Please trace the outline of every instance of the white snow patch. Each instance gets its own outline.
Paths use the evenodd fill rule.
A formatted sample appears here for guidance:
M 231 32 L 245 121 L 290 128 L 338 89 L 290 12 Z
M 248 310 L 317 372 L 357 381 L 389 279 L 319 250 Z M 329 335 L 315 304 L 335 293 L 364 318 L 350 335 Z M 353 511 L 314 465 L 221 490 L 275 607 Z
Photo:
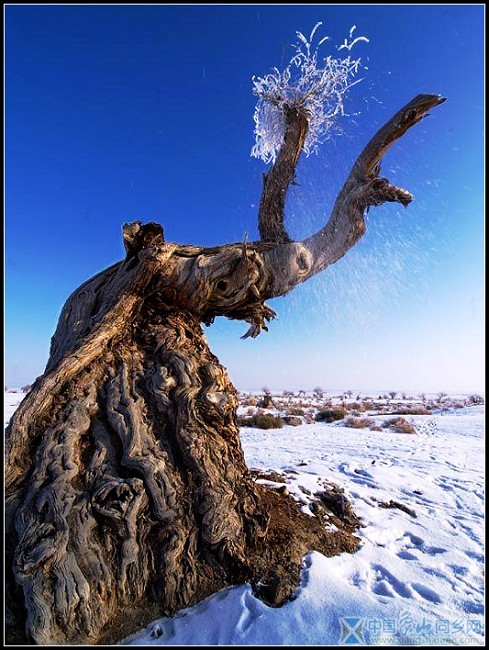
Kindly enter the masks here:
M 4 391 L 4 426 L 6 426 L 10 420 L 13 414 L 22 400 L 24 399 L 25 395 L 21 390 L 12 389 L 8 391 Z

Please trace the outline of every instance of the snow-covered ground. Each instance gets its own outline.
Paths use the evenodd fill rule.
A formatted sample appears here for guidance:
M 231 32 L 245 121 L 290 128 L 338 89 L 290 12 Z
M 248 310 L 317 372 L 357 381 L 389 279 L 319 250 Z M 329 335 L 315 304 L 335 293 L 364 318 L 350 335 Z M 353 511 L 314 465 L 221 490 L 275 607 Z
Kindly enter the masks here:
M 13 390 L 12 392 L 8 391 L 4 391 L 4 426 L 6 426 L 18 406 L 25 396 L 24 392 Z
M 242 428 L 242 440 L 249 467 L 278 472 L 307 513 L 311 497 L 325 482 L 334 482 L 345 490 L 364 526 L 358 533 L 362 543 L 357 553 L 327 558 L 314 551 L 304 558 L 302 580 L 295 599 L 278 608 L 270 608 L 254 597 L 248 585 L 229 588 L 174 616 L 157 621 L 121 643 L 137 645 L 289 645 L 384 644 L 407 645 L 478 645 L 484 643 L 484 441 L 484 406 L 472 406 L 446 413 L 408 416 L 418 435 L 348 428 L 339 423 L 318 423 L 270 430 Z M 5 392 L 6 412 L 13 412 L 23 395 Z M 415 512 L 379 506 L 392 501 Z

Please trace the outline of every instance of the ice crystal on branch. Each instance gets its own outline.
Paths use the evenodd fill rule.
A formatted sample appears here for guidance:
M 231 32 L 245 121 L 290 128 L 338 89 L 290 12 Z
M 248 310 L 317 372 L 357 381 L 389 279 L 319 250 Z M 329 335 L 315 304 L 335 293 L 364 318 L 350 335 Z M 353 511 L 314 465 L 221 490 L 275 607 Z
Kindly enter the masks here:
M 353 80 L 361 66 L 361 58 L 353 59 L 350 55 L 351 50 L 359 41 L 369 42 L 365 36 L 353 37 L 356 26 L 351 27 L 348 39 L 338 47 L 338 51 L 345 49 L 349 53 L 342 59 L 329 55 L 323 59 L 318 57 L 318 48 L 329 40 L 328 36 L 322 38 L 313 49 L 313 40 L 317 30 L 323 23 L 317 22 L 308 39 L 301 32 L 297 32 L 298 42 L 294 45 L 295 53 L 287 66 L 282 72 L 277 68 L 263 77 L 253 77 L 253 92 L 258 98 L 254 116 L 256 141 L 251 152 L 252 157 L 260 158 L 266 163 L 274 162 L 283 141 L 285 125 L 284 110 L 286 106 L 302 110 L 307 117 L 309 126 L 304 148 L 306 155 L 316 151 L 319 145 L 328 138 L 338 116 L 344 115 L 344 99 L 349 89 L 362 79 Z

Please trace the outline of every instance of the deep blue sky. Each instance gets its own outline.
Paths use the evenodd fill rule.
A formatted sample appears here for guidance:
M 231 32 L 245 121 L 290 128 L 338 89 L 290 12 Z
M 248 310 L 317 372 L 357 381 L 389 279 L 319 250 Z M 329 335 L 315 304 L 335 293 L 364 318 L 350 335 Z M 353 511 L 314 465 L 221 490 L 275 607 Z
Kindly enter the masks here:
M 483 141 L 483 87 L 484 9 L 483 5 L 382 6 L 366 5 L 278 6 L 10 5 L 5 8 L 6 132 L 6 353 L 5 380 L 8 385 L 24 385 L 43 372 L 59 312 L 68 295 L 86 279 L 122 257 L 121 223 L 135 219 L 162 222 L 168 241 L 210 245 L 257 238 L 256 214 L 265 164 L 251 157 L 254 105 L 251 78 L 288 63 L 297 29 L 307 33 L 321 20 L 320 36 L 328 34 L 339 45 L 353 25 L 371 40 L 353 50 L 368 67 L 346 106 L 355 116 L 342 121 L 343 134 L 324 144 L 319 156 L 302 159 L 287 208 L 291 233 L 299 239 L 321 227 L 354 159 L 379 126 L 417 93 L 440 93 L 449 99 L 391 150 L 383 166 L 384 174 L 413 193 L 416 201 L 406 210 L 390 205 L 369 211 L 367 236 L 344 259 L 285 298 L 271 302 L 281 318 L 256 340 L 239 341 L 247 325 L 221 319 L 207 331 L 209 341 L 239 388 L 311 388 L 439 391 L 481 391 L 483 387 Z

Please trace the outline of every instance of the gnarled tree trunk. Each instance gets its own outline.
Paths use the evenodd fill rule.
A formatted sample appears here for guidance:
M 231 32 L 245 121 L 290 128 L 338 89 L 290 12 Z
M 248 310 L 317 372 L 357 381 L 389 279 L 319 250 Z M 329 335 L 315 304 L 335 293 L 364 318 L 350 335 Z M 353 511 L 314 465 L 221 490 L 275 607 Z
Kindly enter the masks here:
M 283 225 L 285 195 L 294 175 L 307 131 L 307 117 L 296 109 L 286 112 L 287 130 L 277 161 L 265 178 L 259 216 L 261 241 L 210 248 L 165 244 L 161 225 L 133 223 L 124 227 L 125 260 L 103 271 L 76 290 L 63 307 L 45 374 L 39 378 L 16 412 L 7 430 L 6 451 L 7 640 L 44 644 L 112 642 L 162 614 L 171 614 L 226 586 L 249 581 L 266 603 L 279 604 L 292 595 L 297 585 L 302 554 L 314 548 L 326 554 L 355 550 L 357 541 L 347 524 L 336 533 L 326 533 L 320 519 L 305 516 L 291 498 L 256 484 L 245 464 L 236 420 L 237 394 L 219 360 L 210 352 L 200 326 L 221 315 L 249 322 L 248 336 L 257 336 L 274 314 L 264 301 L 283 294 L 343 256 L 364 234 L 364 210 L 389 200 L 408 205 L 412 196 L 379 177 L 379 161 L 389 146 L 443 99 L 431 94 L 416 97 L 384 126 L 362 152 L 337 199 L 330 221 L 321 231 L 302 242 L 292 242 Z

